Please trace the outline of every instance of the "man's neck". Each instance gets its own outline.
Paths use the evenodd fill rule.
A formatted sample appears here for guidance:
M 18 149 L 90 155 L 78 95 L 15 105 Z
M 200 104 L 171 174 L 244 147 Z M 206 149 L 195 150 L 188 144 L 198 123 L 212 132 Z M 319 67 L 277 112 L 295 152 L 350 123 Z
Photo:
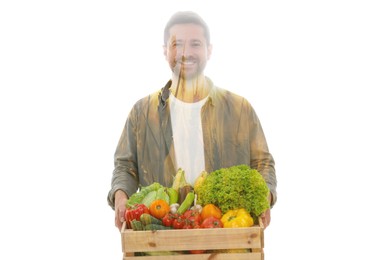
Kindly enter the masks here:
M 181 78 L 174 77 L 172 80 L 172 84 L 170 89 L 174 96 L 184 102 L 192 103 L 197 102 L 205 98 L 209 94 L 210 86 L 206 79 L 204 75 L 188 80 L 184 80 Z

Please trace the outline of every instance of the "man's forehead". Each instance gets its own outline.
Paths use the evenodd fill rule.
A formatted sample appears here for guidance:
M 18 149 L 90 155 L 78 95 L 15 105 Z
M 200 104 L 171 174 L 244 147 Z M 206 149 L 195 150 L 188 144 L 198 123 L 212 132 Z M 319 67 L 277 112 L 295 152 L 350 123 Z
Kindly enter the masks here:
M 187 24 L 176 24 L 171 27 L 169 31 L 170 33 L 170 37 L 169 37 L 171 41 L 174 40 L 178 41 L 181 40 L 193 40 L 206 41 L 204 33 L 204 28 L 199 25 L 191 23 Z

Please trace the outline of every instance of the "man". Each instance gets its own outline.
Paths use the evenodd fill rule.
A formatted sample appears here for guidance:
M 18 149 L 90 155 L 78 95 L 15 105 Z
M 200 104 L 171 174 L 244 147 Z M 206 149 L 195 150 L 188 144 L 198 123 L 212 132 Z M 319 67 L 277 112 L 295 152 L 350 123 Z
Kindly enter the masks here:
M 231 92 L 215 86 L 211 80 L 203 73 L 212 52 L 209 28 L 200 16 L 192 12 L 178 12 L 172 16 L 165 27 L 164 36 L 164 54 L 172 71 L 171 80 L 160 90 L 138 101 L 130 112 L 115 153 L 115 167 L 112 179 L 112 186 L 108 196 L 108 203 L 115 211 L 115 223 L 119 230 L 123 222 L 127 199 L 141 186 L 147 186 L 156 181 L 165 186 L 171 186 L 178 168 L 184 169 L 188 182 L 192 184 L 201 171 L 211 172 L 215 170 L 241 164 L 246 164 L 260 172 L 264 177 L 271 192 L 269 199 L 271 207 L 276 201 L 276 188 L 277 184 L 273 158 L 269 151 L 260 122 L 254 110 L 247 100 Z M 270 209 L 262 215 L 263 223 L 268 227 L 270 220 Z

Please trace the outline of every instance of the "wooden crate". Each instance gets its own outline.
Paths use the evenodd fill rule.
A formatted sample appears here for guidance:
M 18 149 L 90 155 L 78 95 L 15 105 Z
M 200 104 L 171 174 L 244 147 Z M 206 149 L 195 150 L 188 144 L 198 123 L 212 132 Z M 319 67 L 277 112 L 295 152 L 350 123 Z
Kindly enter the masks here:
M 217 228 L 205 229 L 167 230 L 145 231 L 135 231 L 126 228 L 125 222 L 122 227 L 121 233 L 123 260 L 140 259 L 156 260 L 161 259 L 167 260 L 190 259 L 197 260 L 201 259 L 226 260 L 249 260 L 251 259 L 264 260 L 264 229 L 260 220 L 260 225 L 256 225 L 248 228 Z M 136 256 L 135 252 L 177 251 L 181 252 L 190 250 L 210 250 L 202 254 L 158 255 L 160 256 Z M 224 249 L 251 249 L 246 252 L 240 253 L 223 253 Z M 218 252 L 213 250 L 222 250 Z

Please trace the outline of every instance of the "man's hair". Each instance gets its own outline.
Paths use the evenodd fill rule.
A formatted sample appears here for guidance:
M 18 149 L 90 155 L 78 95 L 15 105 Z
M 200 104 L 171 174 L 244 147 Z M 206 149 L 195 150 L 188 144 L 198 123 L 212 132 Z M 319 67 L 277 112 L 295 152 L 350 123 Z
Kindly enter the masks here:
M 208 26 L 201 16 L 200 17 L 197 13 L 190 11 L 179 11 L 181 12 L 176 12 L 170 19 L 167 23 L 164 30 L 164 44 L 166 45 L 170 35 L 169 31 L 171 27 L 177 24 L 184 24 L 193 23 L 201 26 L 204 30 L 204 35 L 207 41 L 207 44 L 210 44 L 210 32 Z

